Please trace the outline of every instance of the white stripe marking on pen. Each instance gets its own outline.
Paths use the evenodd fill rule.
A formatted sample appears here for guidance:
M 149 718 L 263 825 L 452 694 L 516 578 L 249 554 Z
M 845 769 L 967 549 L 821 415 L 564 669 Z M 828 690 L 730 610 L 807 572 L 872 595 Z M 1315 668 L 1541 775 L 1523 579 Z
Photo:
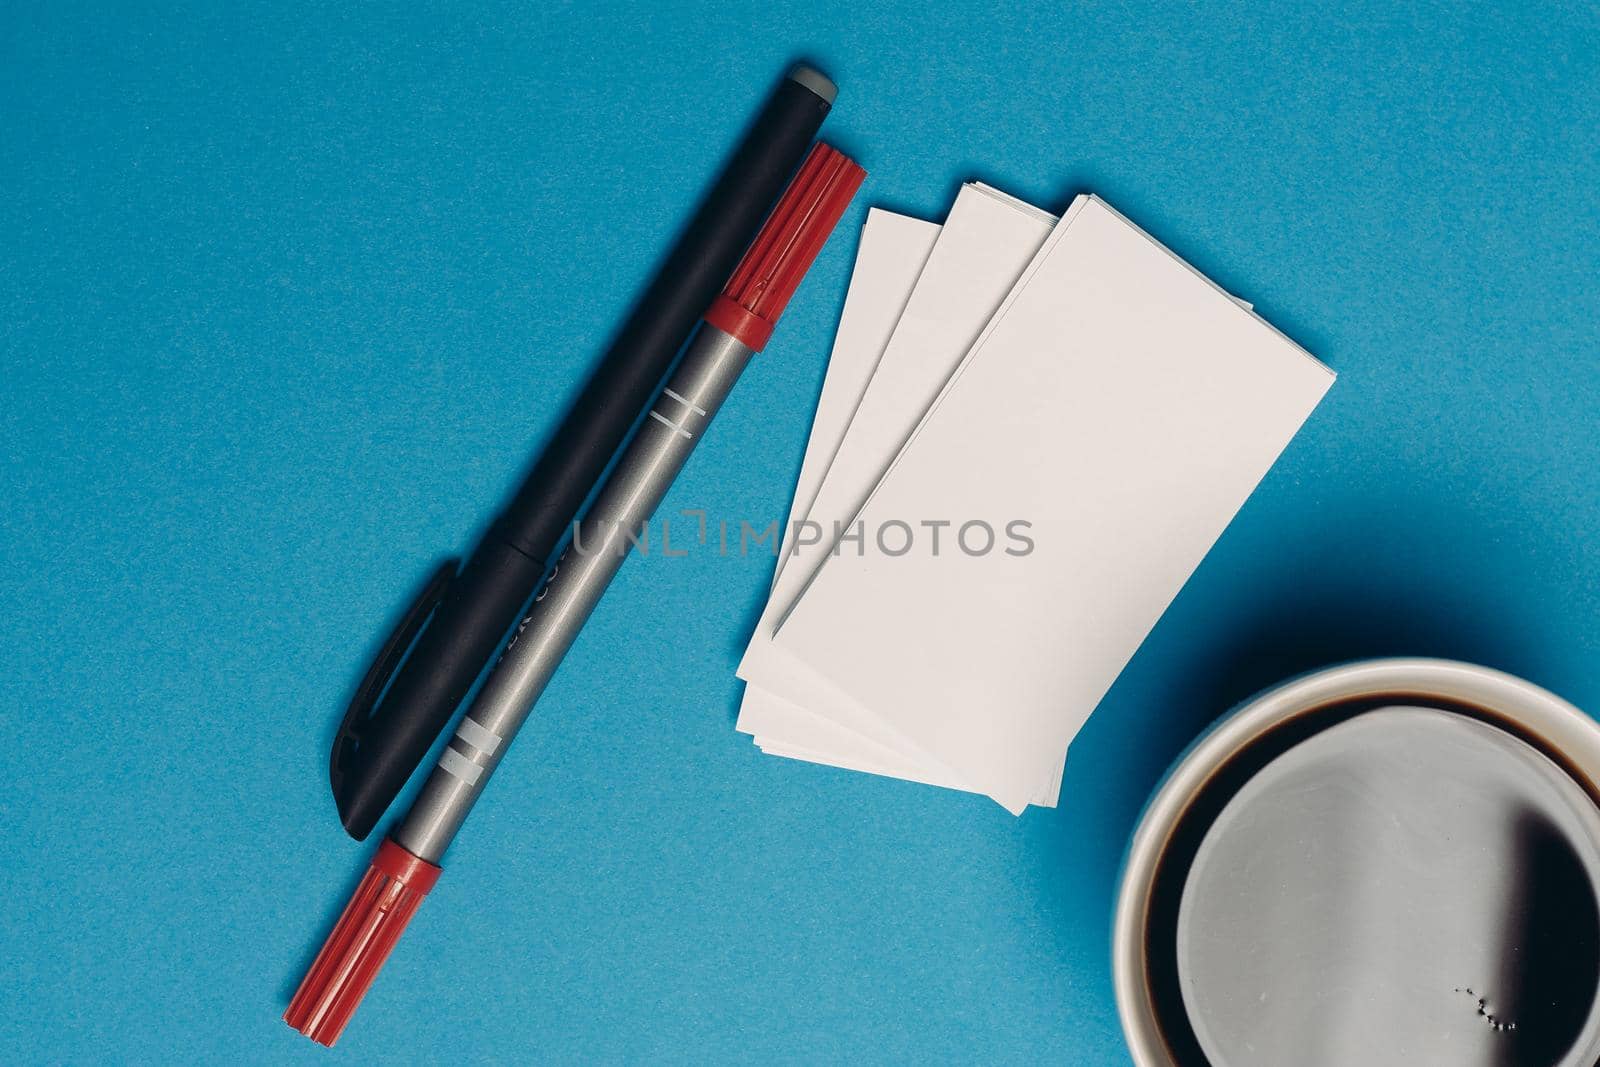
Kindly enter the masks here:
M 652 410 L 649 414 L 653 418 L 677 433 L 686 438 L 692 438 L 692 434 L 681 426 L 669 420 L 658 412 Z
M 666 395 L 690 408 L 698 414 L 703 417 L 707 414 L 706 410 L 693 403 L 670 388 L 666 388 L 662 391 Z
M 492 756 L 499 746 L 501 740 L 500 736 L 494 733 L 470 717 L 466 717 L 462 721 L 455 735 L 467 744 L 480 751 L 486 756 Z
M 451 747 L 446 747 L 439 761 L 439 767 L 462 781 L 469 786 L 475 786 L 482 774 L 482 767 Z

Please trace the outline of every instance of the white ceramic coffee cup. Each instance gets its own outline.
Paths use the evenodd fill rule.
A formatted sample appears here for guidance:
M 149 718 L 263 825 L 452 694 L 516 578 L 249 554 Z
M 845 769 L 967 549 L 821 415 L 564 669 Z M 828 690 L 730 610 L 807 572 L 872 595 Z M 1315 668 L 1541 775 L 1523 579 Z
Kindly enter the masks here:
M 1535 744 L 1592 798 L 1600 798 L 1600 725 L 1570 704 L 1531 683 L 1491 669 L 1459 662 L 1425 659 L 1385 659 L 1353 663 L 1302 676 L 1255 696 L 1219 720 L 1180 756 L 1151 797 L 1132 838 L 1123 868 L 1113 930 L 1113 971 L 1120 1018 L 1135 1063 L 1142 1067 L 1174 1067 L 1178 1062 L 1163 1030 L 1160 1001 L 1153 989 L 1148 961 L 1153 924 L 1152 895 L 1163 861 L 1187 813 L 1208 784 L 1266 736 L 1285 727 L 1306 726 L 1331 707 L 1367 701 L 1400 706 L 1420 702 L 1463 706 L 1481 718 Z

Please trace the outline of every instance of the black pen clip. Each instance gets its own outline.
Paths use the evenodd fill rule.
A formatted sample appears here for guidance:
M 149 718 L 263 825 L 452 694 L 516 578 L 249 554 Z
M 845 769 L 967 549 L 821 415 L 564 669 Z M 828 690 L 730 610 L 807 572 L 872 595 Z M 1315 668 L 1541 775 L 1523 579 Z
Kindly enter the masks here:
M 460 558 L 450 558 L 435 571 L 385 642 L 351 700 L 332 745 L 330 757 L 330 781 L 336 796 L 340 795 L 344 775 L 359 745 L 364 727 L 372 720 L 374 707 L 433 611 L 441 603 L 460 568 Z

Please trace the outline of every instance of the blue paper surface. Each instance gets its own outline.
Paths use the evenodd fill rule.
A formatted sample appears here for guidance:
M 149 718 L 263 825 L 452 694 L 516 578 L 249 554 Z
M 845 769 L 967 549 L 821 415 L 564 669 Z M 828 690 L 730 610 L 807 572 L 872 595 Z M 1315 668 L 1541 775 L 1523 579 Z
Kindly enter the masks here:
M 1108 928 L 1121 850 L 1151 785 L 1202 725 L 1248 693 L 1295 671 L 1365 654 L 1435 654 L 1488 662 L 1600 710 L 1600 296 L 1600 22 L 1591 5 L 1289 4 L 1248 6 L 1123 3 L 998 8 L 960 4 L 482 5 L 450 11 L 331 4 L 179 9 L 13 5 L 0 36 L 0 846 L 0 1058 L 8 1062 L 1126 1062 L 1110 988 Z M 1014 819 L 985 799 L 763 757 L 732 726 L 740 687 L 732 670 L 767 588 L 771 559 L 710 551 L 629 561 L 446 862 L 446 872 L 337 1049 L 321 1051 L 278 1021 L 289 995 L 371 853 L 340 830 L 326 784 L 327 743 L 371 652 L 434 562 L 467 547 L 508 493 L 775 78 L 797 57 L 825 68 L 842 89 L 824 134 L 870 170 L 867 187 L 665 505 L 759 525 L 785 515 L 864 211 L 873 203 L 935 219 L 971 177 L 1058 210 L 1075 191 L 1096 191 L 1332 366 L 1342 379 L 1180 596 L 1071 749 L 1059 808 Z

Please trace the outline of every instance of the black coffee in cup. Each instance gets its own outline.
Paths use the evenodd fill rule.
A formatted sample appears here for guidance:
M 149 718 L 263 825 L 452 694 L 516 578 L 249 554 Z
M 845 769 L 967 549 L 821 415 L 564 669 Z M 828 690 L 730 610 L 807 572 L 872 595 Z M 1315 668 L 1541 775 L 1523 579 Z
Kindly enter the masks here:
M 1600 812 L 1583 779 L 1558 762 L 1561 755 L 1483 709 L 1399 697 L 1329 705 L 1269 731 L 1216 771 L 1189 804 L 1167 844 L 1152 888 L 1147 933 L 1147 972 L 1161 1034 L 1178 1063 L 1217 1067 L 1450 1064 L 1454 1067 L 1593 1065 L 1600 1043 Z

